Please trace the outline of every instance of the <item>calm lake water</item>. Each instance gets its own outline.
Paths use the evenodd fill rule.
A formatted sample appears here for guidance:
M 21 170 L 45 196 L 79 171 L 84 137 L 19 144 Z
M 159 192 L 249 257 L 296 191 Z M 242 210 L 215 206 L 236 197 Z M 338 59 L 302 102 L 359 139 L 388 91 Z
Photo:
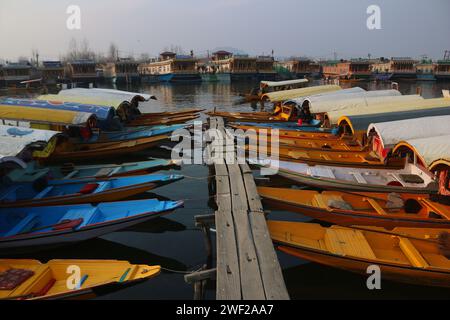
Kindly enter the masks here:
M 184 180 L 157 189 L 136 198 L 185 199 L 185 207 L 169 215 L 129 229 L 113 233 L 97 239 L 50 251 L 32 253 L 20 257 L 35 258 L 44 261 L 57 258 L 88 259 L 118 259 L 140 264 L 160 265 L 166 269 L 157 277 L 125 289 L 104 295 L 100 299 L 193 299 L 193 288 L 184 282 L 183 273 L 197 269 L 207 261 L 203 233 L 194 225 L 194 215 L 215 213 L 208 194 L 208 167 L 189 165 L 178 170 L 162 171 L 169 173 L 180 173 L 186 176 Z M 412 286 L 382 281 L 382 291 L 369 291 L 366 286 L 366 278 L 346 272 L 299 260 L 282 253 L 278 253 L 284 276 L 292 299 L 350 299 L 367 298 L 371 299 L 418 298 L 450 298 L 450 290 Z M 142 111 L 173 110 L 192 107 L 201 107 L 207 109 L 239 110 L 251 111 L 250 105 L 234 105 L 240 99 L 239 94 L 248 92 L 257 84 L 253 83 L 229 84 L 212 83 L 193 85 L 157 85 L 134 87 L 119 87 L 118 89 L 130 90 L 151 93 L 157 96 L 158 100 L 142 104 Z M 426 98 L 439 96 L 442 89 L 450 89 L 450 83 L 422 82 L 401 82 L 399 88 L 403 94 L 414 94 L 418 86 L 422 87 L 423 94 Z M 116 159 L 116 162 L 144 160 L 151 156 L 158 157 L 169 157 L 171 153 L 158 151 L 129 156 L 123 159 Z M 305 221 L 310 220 L 300 215 L 286 212 L 272 211 L 268 218 L 282 220 Z M 371 90 L 390 88 L 390 84 L 357 84 Z M 215 295 L 214 284 L 210 284 L 207 294 L 207 299 L 213 299 Z

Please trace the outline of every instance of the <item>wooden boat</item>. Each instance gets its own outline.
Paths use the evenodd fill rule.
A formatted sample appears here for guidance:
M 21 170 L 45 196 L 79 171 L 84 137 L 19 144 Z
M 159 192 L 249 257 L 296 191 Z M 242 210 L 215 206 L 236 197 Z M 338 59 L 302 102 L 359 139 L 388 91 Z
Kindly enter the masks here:
M 163 134 L 135 140 L 119 142 L 103 143 L 100 146 L 96 144 L 74 144 L 67 141 L 63 141 L 57 145 L 55 149 L 49 158 L 45 160 L 46 163 L 68 161 L 68 162 L 83 161 L 87 159 L 97 159 L 95 158 L 105 159 L 121 155 L 131 154 L 137 152 L 142 151 L 161 144 L 166 141 L 170 140 L 170 135 L 166 134 Z
M 336 128 L 331 129 L 318 127 L 307 127 L 302 126 L 295 129 L 273 128 L 278 130 L 278 134 L 280 138 L 293 139 L 323 140 L 336 140 L 345 139 L 350 140 L 351 138 L 347 138 L 344 136 L 339 136 L 338 134 L 339 130 Z M 262 123 L 257 125 L 244 124 L 238 123 L 231 123 L 227 125 L 234 129 L 239 129 L 250 132 L 254 130 L 258 135 L 260 132 L 264 135 L 270 136 L 272 133 L 272 128 L 267 126 L 262 126 Z
M 99 292 L 111 292 L 156 276 L 160 273 L 160 266 L 139 265 L 131 264 L 127 261 L 111 260 L 51 260 L 46 263 L 42 263 L 36 260 L 26 259 L 0 259 L 0 286 L 0 300 L 32 300 L 77 299 L 91 298 L 97 296 Z M 67 284 L 69 266 L 76 266 L 80 268 L 82 274 L 78 288 L 68 289 Z
M 351 167 L 368 168 L 403 168 L 406 160 L 397 158 L 389 159 L 386 161 L 381 161 L 376 153 L 370 150 L 347 152 L 343 152 L 340 150 L 320 149 L 322 150 L 299 148 L 280 144 L 278 148 L 274 148 L 275 152 L 272 152 L 272 146 L 252 145 L 246 145 L 245 149 L 249 154 L 251 158 L 251 153 L 273 157 L 277 157 L 279 160 L 305 163 L 311 165 L 325 165 Z
M 350 192 L 328 191 L 320 192 L 308 190 L 302 190 L 262 187 L 257 189 L 264 202 L 280 208 L 299 213 L 323 221 L 346 226 L 355 225 L 366 225 L 390 228 L 400 227 L 435 228 L 450 228 L 450 207 L 433 201 L 427 195 L 409 194 L 405 193 L 399 194 L 392 194 L 369 192 Z
M 391 192 L 408 193 L 424 193 L 429 194 L 438 192 L 438 185 L 434 180 L 434 176 L 429 171 L 411 163 L 407 163 L 404 168 L 396 170 L 386 169 L 378 169 L 356 168 L 325 166 L 321 165 L 311 166 L 301 163 L 279 161 L 274 168 L 278 175 L 299 183 L 313 187 L 329 190 L 354 191 Z M 260 166 L 266 166 L 261 161 Z
M 293 122 L 297 121 L 298 117 L 299 117 L 297 113 L 298 109 L 291 105 L 287 105 L 275 109 L 274 112 L 234 112 L 210 111 L 205 113 L 208 115 L 214 117 L 221 117 L 229 121 L 247 122 L 258 123 L 268 123 L 289 122 L 289 121 Z
M 203 111 L 206 109 L 196 108 L 185 108 L 187 109 L 182 109 L 175 111 L 154 112 L 146 113 L 141 113 L 138 118 L 150 118 L 154 119 L 157 118 L 172 117 L 176 117 L 195 114 Z
M 45 248 L 41 246 L 58 246 L 91 239 L 153 219 L 183 206 L 183 201 L 159 201 L 155 199 L 146 200 L 124 201 L 108 203 L 101 203 L 95 206 L 89 204 L 40 207 L 27 207 L 0 209 L 0 249 L 2 254 L 22 252 Z
M 134 195 L 142 193 L 160 186 L 174 182 L 184 178 L 180 175 L 158 175 L 153 175 L 137 176 L 101 179 L 61 180 L 52 180 L 40 179 L 33 182 L 22 182 L 0 187 L 0 208 L 20 207 L 31 206 L 43 206 L 69 204 L 90 203 L 97 203 L 121 200 Z
M 36 165 L 28 165 L 26 169 L 17 169 L 11 172 L 7 175 L 10 180 L 14 182 L 21 182 L 34 181 L 42 177 L 46 177 L 51 180 L 88 179 L 98 179 L 138 175 L 143 175 L 155 172 L 165 168 L 168 168 L 179 165 L 178 161 L 161 159 L 155 159 L 153 160 L 129 163 L 102 165 L 85 165 L 79 166 L 69 163 L 59 166 L 50 166 L 43 168 Z
M 450 260 L 439 251 L 437 238 L 444 232 L 448 232 L 448 229 L 419 229 L 397 228 L 388 232 L 382 229 L 360 228 L 349 228 L 337 226 L 325 228 L 315 224 L 288 222 L 269 221 L 268 225 L 273 241 L 280 245 L 278 249 L 290 255 L 306 260 L 328 266 L 345 270 L 367 276 L 368 266 L 375 265 L 380 267 L 383 279 L 418 285 L 445 287 L 450 287 Z

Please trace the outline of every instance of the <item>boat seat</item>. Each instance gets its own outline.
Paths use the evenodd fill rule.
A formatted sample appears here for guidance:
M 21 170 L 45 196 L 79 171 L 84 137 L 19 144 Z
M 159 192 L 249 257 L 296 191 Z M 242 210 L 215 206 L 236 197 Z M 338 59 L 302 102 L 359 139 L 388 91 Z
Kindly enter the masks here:
M 332 228 L 327 229 L 324 236 L 324 240 L 328 250 L 332 253 L 343 256 L 350 256 L 363 258 L 367 259 L 371 259 L 375 260 L 376 256 L 367 240 L 364 235 L 362 231 L 358 230 L 347 229 L 341 228 Z
M 288 153 L 288 157 L 289 156 L 295 159 L 304 158 L 308 158 L 306 159 L 310 158 L 307 152 L 295 151 L 291 151 Z
M 35 213 L 31 213 L 33 214 L 28 214 L 26 217 L 21 220 L 12 228 L 6 233 L 2 236 L 5 237 L 9 237 L 14 236 L 22 232 L 27 227 L 32 223 L 38 222 L 39 215 Z
M 94 208 L 86 209 L 85 208 L 81 209 L 72 209 L 68 210 L 66 214 L 61 217 L 58 222 L 59 223 L 68 220 L 72 220 L 83 219 L 83 222 L 77 227 L 79 228 L 87 224 L 91 221 L 93 217 L 96 213 L 98 209 L 95 206 Z
M 333 159 L 326 154 L 320 154 L 320 157 L 325 160 L 330 161 Z
M 370 202 L 369 203 L 378 214 L 383 215 L 387 215 L 387 213 L 380 205 L 375 199 L 371 198 L 363 198 L 363 202 L 364 201 Z
M 351 175 L 356 179 L 358 183 L 362 184 L 366 184 L 368 183 L 366 179 L 360 174 L 362 173 L 356 172 L 350 172 Z
M 101 168 L 100 170 L 96 172 L 95 177 L 98 177 L 109 176 L 112 171 L 114 171 L 110 168 Z
M 73 170 L 73 171 L 68 174 L 69 175 L 64 176 L 63 180 L 64 179 L 70 179 L 76 175 L 76 173 L 77 175 L 79 171 L 77 170 Z
M 428 263 L 417 249 L 409 239 L 401 237 L 397 237 L 399 241 L 399 246 L 404 255 L 405 255 L 413 266 L 419 268 L 426 268 L 430 267 Z
M 307 170 L 308 175 L 312 176 L 313 177 L 322 177 L 327 178 L 336 179 L 336 177 L 333 172 L 332 169 L 328 168 L 310 167 L 308 167 Z
M 109 188 L 111 186 L 111 182 L 109 181 L 102 181 L 104 182 L 100 182 L 99 181 L 98 186 L 94 192 L 97 193 L 102 192 Z
M 442 216 L 443 217 L 448 220 L 450 220 L 450 213 L 447 207 L 436 202 L 428 200 L 429 199 L 421 199 L 420 202 L 424 204 L 430 209 L 437 214 Z
M 423 184 L 424 182 L 424 181 L 419 175 L 413 174 L 400 174 L 399 176 L 401 180 L 402 180 L 407 183 L 416 184 Z
M 347 203 L 342 197 L 337 195 L 321 194 L 315 194 L 312 200 L 312 204 L 315 206 L 328 210 L 336 209 L 347 210 L 353 210 L 353 209 L 350 204 Z
M 8 199 L 8 196 L 12 195 L 12 194 L 17 192 L 20 188 L 22 186 L 18 185 L 17 186 L 13 186 L 9 188 L 8 187 L 8 191 L 1 195 L 0 200 L 3 200 Z M 12 200 L 15 200 L 15 196 L 14 199 Z
M 49 193 L 53 188 L 53 186 L 49 186 L 47 187 L 36 195 L 33 199 L 41 199 L 45 197 L 45 195 Z

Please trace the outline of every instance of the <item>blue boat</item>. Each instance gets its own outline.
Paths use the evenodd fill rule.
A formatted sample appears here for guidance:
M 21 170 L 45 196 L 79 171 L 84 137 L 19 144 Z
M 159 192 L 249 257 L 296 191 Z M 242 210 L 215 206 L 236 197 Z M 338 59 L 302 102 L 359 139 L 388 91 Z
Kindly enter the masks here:
M 95 238 L 160 216 L 183 206 L 183 201 L 159 201 L 155 199 L 148 200 L 126 201 L 108 203 L 100 203 L 96 207 L 88 204 L 39 207 L 32 207 L 0 209 L 0 252 L 5 253 L 40 249 L 44 246 L 57 246 Z
M 242 122 L 235 122 L 228 124 L 232 127 L 236 127 L 243 126 L 248 127 L 263 128 L 272 129 L 287 130 L 291 130 L 309 132 L 327 133 L 338 134 L 339 128 L 324 128 L 320 127 L 322 121 L 314 119 L 310 124 L 306 125 L 300 125 L 296 122 L 274 122 L 270 123 Z
M 164 175 L 156 174 L 154 175 L 148 175 L 125 177 L 101 179 L 81 179 L 59 180 L 48 180 L 44 177 L 34 181 L 14 183 L 0 186 L 0 208 L 21 207 L 47 206 L 54 205 L 107 202 L 121 200 L 179 180 L 184 177 L 180 175 Z
M 117 164 L 87 165 L 81 165 L 77 166 L 72 164 L 67 164 L 60 166 L 51 166 L 41 167 L 34 163 L 29 163 L 25 169 L 15 169 L 6 175 L 12 182 L 26 182 L 35 181 L 40 178 L 45 177 L 50 180 L 88 179 L 102 179 L 115 177 L 141 175 L 148 174 L 163 169 L 179 165 L 181 164 L 174 160 L 154 159 L 153 160 L 137 162 Z

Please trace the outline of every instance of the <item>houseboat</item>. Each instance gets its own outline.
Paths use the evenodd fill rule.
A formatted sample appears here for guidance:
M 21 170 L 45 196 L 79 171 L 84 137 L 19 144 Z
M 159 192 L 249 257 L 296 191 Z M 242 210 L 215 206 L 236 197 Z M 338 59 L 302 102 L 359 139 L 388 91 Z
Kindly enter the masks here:
M 65 79 L 65 69 L 61 61 L 43 61 L 42 63 L 42 67 L 40 67 L 40 71 L 42 78 L 43 83 L 44 83 L 51 86 L 56 85 L 60 83 L 63 83 Z
M 373 75 L 377 80 L 388 80 L 405 79 L 409 79 L 413 80 L 417 79 L 416 72 L 416 62 L 414 59 L 407 57 L 394 57 L 389 60 L 383 59 L 379 62 L 372 65 L 372 69 Z
M 32 65 L 28 62 L 18 62 L 16 63 L 7 63 L 6 65 L 0 66 L 0 87 L 6 87 L 4 88 L 13 87 L 26 87 L 23 83 L 31 80 L 33 73 L 33 69 Z
M 207 70 L 209 69 L 209 74 L 214 74 L 213 78 L 216 78 L 220 82 L 231 82 L 231 63 L 230 63 L 233 53 L 224 50 L 220 50 L 213 53 L 211 58 L 209 62 L 209 66 Z
M 70 81 L 74 83 L 81 84 L 91 84 L 89 83 L 95 84 L 97 80 L 97 75 L 96 62 L 92 60 L 88 59 L 84 59 L 78 60 L 68 62 L 66 68 L 66 75 Z
M 433 63 L 431 59 L 423 59 L 418 63 L 416 65 L 416 76 L 418 81 L 435 81 L 436 79 L 434 72 L 435 65 Z
M 313 61 L 308 58 L 295 58 L 281 63 L 281 65 L 288 70 L 294 78 L 317 77 L 320 75 L 320 65 L 314 61 Z
M 446 59 L 444 60 L 438 60 L 435 67 L 435 76 L 437 80 L 450 80 L 450 59 Z
M 358 59 L 354 59 L 352 60 L 328 61 L 322 65 L 322 69 L 323 77 L 328 80 L 331 79 L 338 79 L 344 81 L 354 81 L 367 80 L 371 77 L 370 63 L 368 60 Z
M 191 55 L 181 55 L 171 52 L 163 52 L 158 59 L 139 65 L 139 72 L 144 82 L 201 82 L 202 79 L 197 68 L 197 60 L 191 51 Z
M 259 80 L 273 81 L 277 80 L 277 73 L 274 67 L 275 62 L 274 57 L 270 56 L 258 56 L 256 59 L 256 64 L 257 76 Z
M 139 68 L 139 62 L 129 58 L 121 58 L 115 62 L 109 62 L 104 66 L 103 71 L 104 77 L 105 79 L 114 83 L 136 83 L 140 82 L 140 76 L 138 68 Z

